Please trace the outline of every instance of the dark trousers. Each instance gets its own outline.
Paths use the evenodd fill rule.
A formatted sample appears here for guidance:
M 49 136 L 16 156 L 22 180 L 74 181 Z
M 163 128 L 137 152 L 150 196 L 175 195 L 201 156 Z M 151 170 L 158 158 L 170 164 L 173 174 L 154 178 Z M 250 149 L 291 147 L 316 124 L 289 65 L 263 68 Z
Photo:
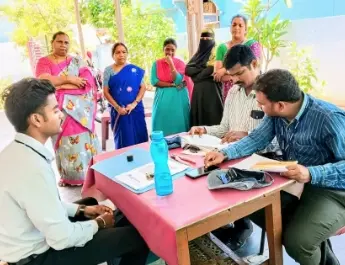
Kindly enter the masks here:
M 95 265 L 121 257 L 120 265 L 145 265 L 149 250 L 146 244 L 137 231 L 124 217 L 117 221 L 114 228 L 100 230 L 94 235 L 93 239 L 86 243 L 84 247 L 78 247 L 61 250 L 50 249 L 41 255 L 27 265 L 74 265 L 78 264 L 89 265 Z M 96 205 L 98 201 L 92 198 L 87 198 L 76 202 L 77 204 L 92 205 Z M 74 218 L 71 218 L 71 221 L 81 221 L 86 220 L 85 217 L 78 217 Z
M 345 191 L 340 191 L 314 187 L 310 185 L 306 185 L 300 200 L 293 196 L 285 192 L 281 192 L 283 231 L 283 243 L 287 252 L 294 260 L 302 265 L 319 265 L 324 258 L 324 254 L 320 245 L 337 232 L 341 227 L 345 226 Z M 251 215 L 250 218 L 261 227 L 264 227 L 264 211 L 262 210 Z

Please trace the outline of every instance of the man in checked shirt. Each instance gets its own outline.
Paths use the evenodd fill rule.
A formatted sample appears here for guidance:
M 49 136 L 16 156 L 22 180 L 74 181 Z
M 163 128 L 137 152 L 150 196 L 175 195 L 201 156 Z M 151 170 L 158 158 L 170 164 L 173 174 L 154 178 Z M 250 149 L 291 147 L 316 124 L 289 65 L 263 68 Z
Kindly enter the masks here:
M 283 153 L 284 160 L 298 161 L 298 164 L 287 167 L 288 171 L 281 174 L 286 177 L 305 184 L 300 200 L 291 199 L 292 195 L 282 193 L 283 243 L 288 254 L 302 265 L 335 265 L 340 264 L 333 252 L 330 243 L 329 238 L 345 225 L 345 112 L 336 106 L 308 95 L 301 91 L 297 82 L 290 72 L 279 69 L 271 70 L 259 77 L 253 86 L 258 104 L 266 114 L 261 124 L 246 137 L 218 152 L 210 152 L 205 156 L 205 167 L 218 164 L 226 160 L 234 159 L 249 155 L 266 147 L 275 136 Z M 250 216 L 253 220 L 261 226 L 263 225 L 262 210 Z

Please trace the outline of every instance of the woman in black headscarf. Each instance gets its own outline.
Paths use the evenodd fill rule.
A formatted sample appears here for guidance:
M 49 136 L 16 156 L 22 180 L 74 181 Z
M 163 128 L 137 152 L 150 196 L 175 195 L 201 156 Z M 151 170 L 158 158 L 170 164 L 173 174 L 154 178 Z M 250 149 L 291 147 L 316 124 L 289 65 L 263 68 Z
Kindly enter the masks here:
M 212 29 L 205 29 L 201 34 L 199 46 L 197 51 L 186 66 L 186 75 L 191 77 L 194 83 L 194 88 L 191 103 L 191 126 L 201 126 L 203 125 L 208 126 L 220 124 L 223 112 L 223 105 L 221 89 L 221 83 L 215 82 L 213 77 L 215 57 L 215 46 L 214 33 Z

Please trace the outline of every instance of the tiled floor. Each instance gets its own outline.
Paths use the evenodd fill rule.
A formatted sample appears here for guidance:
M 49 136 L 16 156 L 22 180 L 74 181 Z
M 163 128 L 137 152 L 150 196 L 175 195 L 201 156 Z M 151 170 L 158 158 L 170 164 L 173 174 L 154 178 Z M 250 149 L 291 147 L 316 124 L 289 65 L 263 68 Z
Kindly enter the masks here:
M 0 151 L 13 139 L 14 131 L 12 127 L 7 120 L 3 112 L 0 110 Z M 259 228 L 255 226 L 254 232 L 247 244 L 237 253 L 240 256 L 246 256 L 258 252 L 259 248 L 260 237 L 261 233 Z M 333 248 L 341 264 L 345 264 L 345 235 L 331 238 Z M 63 200 L 71 202 L 78 200 L 81 196 L 80 195 L 81 187 L 66 187 L 60 188 L 59 186 L 60 193 Z M 284 265 L 291 265 L 296 264 L 284 251 Z M 109 139 L 107 142 L 107 150 L 112 150 L 114 147 L 113 140 Z M 152 105 L 152 96 L 146 102 L 146 106 Z M 97 131 L 98 135 L 101 135 L 100 130 L 100 126 L 101 125 L 97 124 Z M 147 119 L 147 123 L 150 132 L 151 119 Z M 154 264 L 157 265 L 161 265 L 165 264 L 161 261 L 159 261 Z M 52 149 L 51 143 L 48 143 L 48 147 Z M 54 164 L 56 174 L 58 177 L 57 170 Z

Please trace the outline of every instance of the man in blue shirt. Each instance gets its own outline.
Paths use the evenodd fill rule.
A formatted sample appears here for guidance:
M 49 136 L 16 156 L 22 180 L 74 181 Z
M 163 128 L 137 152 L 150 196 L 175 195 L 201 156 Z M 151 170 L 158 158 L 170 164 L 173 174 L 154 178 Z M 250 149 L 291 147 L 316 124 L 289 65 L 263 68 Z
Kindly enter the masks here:
M 287 205 L 282 205 L 283 211 L 283 242 L 288 253 L 292 257 L 299 263 L 304 265 L 339 264 L 331 249 L 328 238 L 345 225 L 345 112 L 334 105 L 312 97 L 302 92 L 292 74 L 285 70 L 278 69 L 269 71 L 258 78 L 253 88 L 256 92 L 257 102 L 266 115 L 261 124 L 246 137 L 219 152 L 209 152 L 205 158 L 205 167 L 218 164 L 226 160 L 240 158 L 251 154 L 266 147 L 272 140 L 276 136 L 285 160 L 293 160 L 298 161 L 297 165 L 287 167 L 288 171 L 281 174 L 286 177 L 306 184 L 303 193 L 299 202 L 293 205 L 293 211 L 288 214 L 284 214 Z M 283 197 L 282 204 L 287 201 Z M 285 192 L 281 195 L 287 196 Z

